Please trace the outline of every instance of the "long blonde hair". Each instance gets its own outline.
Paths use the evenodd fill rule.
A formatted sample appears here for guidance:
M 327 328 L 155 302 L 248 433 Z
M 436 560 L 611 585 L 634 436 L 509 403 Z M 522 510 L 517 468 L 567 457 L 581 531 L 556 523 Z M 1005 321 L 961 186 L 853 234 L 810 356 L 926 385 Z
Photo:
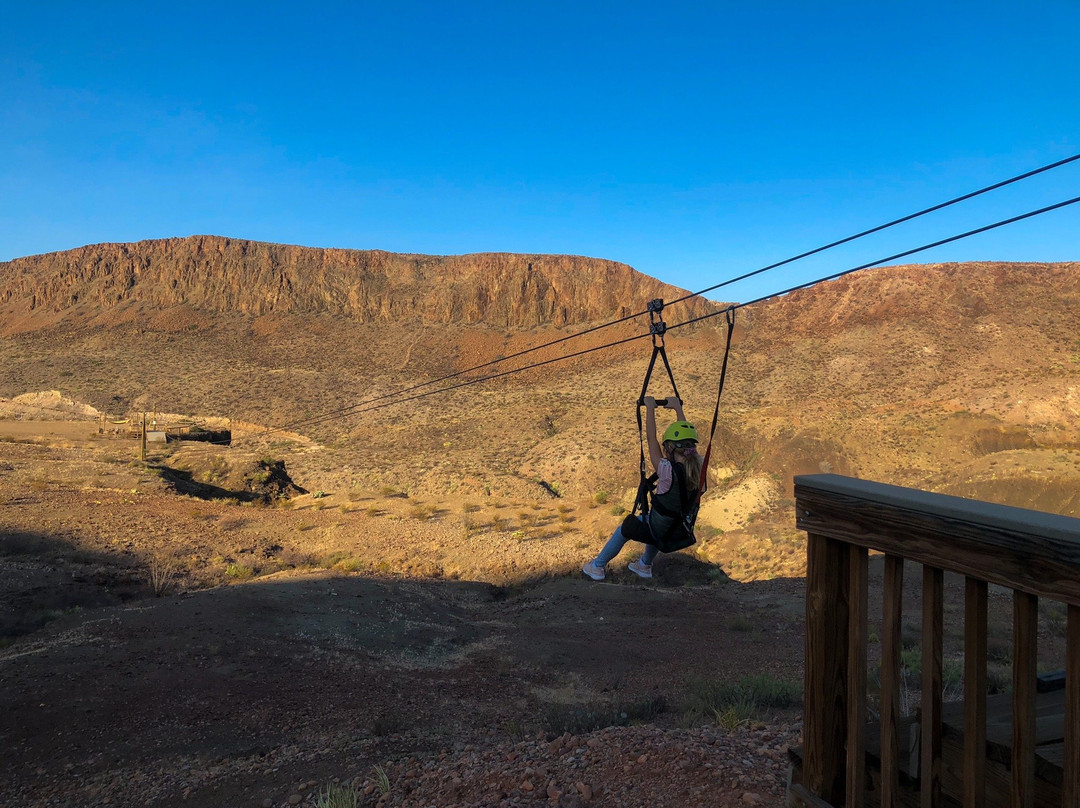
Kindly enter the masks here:
M 700 478 L 703 462 L 702 456 L 698 454 L 695 447 L 693 454 L 688 455 L 684 453 L 682 458 L 682 462 L 686 475 L 688 489 L 692 492 L 698 490 L 700 482 Z M 678 462 L 674 457 L 674 453 L 678 450 L 673 441 L 665 441 L 664 446 L 668 459 L 673 463 Z

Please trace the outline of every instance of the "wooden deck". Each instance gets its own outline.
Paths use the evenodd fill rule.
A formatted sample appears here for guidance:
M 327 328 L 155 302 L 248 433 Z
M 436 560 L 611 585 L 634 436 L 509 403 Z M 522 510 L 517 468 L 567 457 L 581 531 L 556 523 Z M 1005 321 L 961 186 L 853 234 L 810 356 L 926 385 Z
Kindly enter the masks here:
M 1064 763 L 1065 719 L 1065 689 L 1060 688 L 1040 694 L 1036 700 L 1035 808 L 1060 808 L 1062 804 L 1062 779 Z M 987 796 L 985 808 L 1011 808 L 1010 790 L 1012 745 L 1012 699 L 1008 693 L 987 698 L 986 750 Z M 963 736 L 964 704 L 959 702 L 945 705 L 942 711 L 942 730 L 941 805 L 950 808 L 963 806 Z M 900 806 L 919 808 L 920 727 L 915 717 L 906 717 L 898 720 Z M 882 792 L 880 723 L 866 724 L 865 733 L 866 757 L 866 780 L 865 805 L 869 808 L 880 808 Z M 791 749 L 794 780 L 801 774 L 803 749 Z
M 807 532 L 807 615 L 803 730 L 804 748 L 795 756 L 788 805 L 815 808 L 860 808 L 864 806 L 936 808 L 1080 808 L 1080 520 L 833 475 L 808 475 L 795 477 L 796 525 Z M 899 714 L 904 561 L 921 565 L 921 697 L 916 720 Z M 1012 693 L 987 697 L 988 585 L 1012 590 Z M 963 574 L 963 703 L 943 704 L 944 572 Z M 882 588 L 880 723 L 867 721 L 868 552 L 885 554 Z M 1057 690 L 1045 692 L 1037 676 L 1040 598 L 1066 605 L 1065 670 Z

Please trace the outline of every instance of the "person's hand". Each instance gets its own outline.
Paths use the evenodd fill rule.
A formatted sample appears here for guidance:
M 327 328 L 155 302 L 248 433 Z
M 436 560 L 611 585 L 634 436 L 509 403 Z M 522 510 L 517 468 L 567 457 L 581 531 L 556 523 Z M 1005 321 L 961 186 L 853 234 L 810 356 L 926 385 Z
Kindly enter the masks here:
M 673 396 L 669 396 L 666 400 L 665 404 L 667 408 L 674 410 L 681 408 L 682 402 L 680 398 Z
M 645 405 L 647 409 L 655 409 L 656 405 L 656 401 L 654 397 L 650 396 L 646 396 L 643 400 Z

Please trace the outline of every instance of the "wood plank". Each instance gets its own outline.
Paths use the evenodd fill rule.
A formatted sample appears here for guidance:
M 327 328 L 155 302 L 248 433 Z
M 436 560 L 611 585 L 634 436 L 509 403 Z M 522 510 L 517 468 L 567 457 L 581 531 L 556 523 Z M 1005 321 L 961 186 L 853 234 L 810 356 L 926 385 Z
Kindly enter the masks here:
M 801 530 L 894 554 L 932 566 L 1075 605 L 1080 605 L 1080 519 L 1009 507 L 833 475 L 801 475 L 796 477 L 796 524 Z
M 1064 806 L 1080 806 L 1080 606 L 1069 606 L 1067 619 L 1065 722 L 1064 756 L 1062 788 Z
M 1038 597 L 1017 590 L 1014 594 L 1014 652 L 1013 675 L 1012 768 L 1011 795 L 1013 808 L 1033 808 L 1035 797 L 1036 698 L 1037 660 Z
M 941 804 L 942 738 L 943 621 L 944 577 L 943 570 L 929 566 L 923 566 L 922 617 L 922 674 L 920 776 L 921 808 L 938 808 Z
M 965 617 L 964 690 L 965 696 L 963 774 L 963 808 L 986 808 L 986 730 L 988 585 L 985 581 L 968 577 L 965 586 Z
M 882 784 L 881 808 L 900 808 L 899 786 L 900 762 L 899 730 L 900 722 L 899 682 L 902 638 L 902 608 L 903 558 L 895 555 L 887 555 L 884 561 L 881 678 L 881 736 L 880 749 Z
M 866 777 L 865 738 L 866 714 L 868 609 L 868 552 L 866 548 L 848 544 L 849 566 L 848 655 L 847 664 L 848 706 L 846 741 L 846 808 L 863 808 L 865 801 Z
M 789 787 L 789 792 L 796 798 L 809 808 L 835 808 L 832 804 L 815 796 L 803 786 L 797 783 L 792 783 Z
M 837 806 L 843 803 L 846 778 L 845 746 L 847 723 L 847 677 L 849 553 L 845 544 L 826 537 L 810 534 L 807 546 L 806 623 L 805 653 L 803 785 L 814 795 Z

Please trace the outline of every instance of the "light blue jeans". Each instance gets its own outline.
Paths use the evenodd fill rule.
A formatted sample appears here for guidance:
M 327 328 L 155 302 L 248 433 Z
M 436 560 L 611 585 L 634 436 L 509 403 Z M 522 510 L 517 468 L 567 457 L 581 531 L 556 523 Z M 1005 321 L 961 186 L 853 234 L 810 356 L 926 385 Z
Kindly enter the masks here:
M 611 537 L 594 560 L 595 566 L 603 568 L 618 555 L 624 546 L 630 539 L 623 535 L 621 522 Z M 659 551 L 656 546 L 646 544 L 644 552 L 641 558 L 641 563 L 647 566 L 651 565 Z M 639 515 L 640 520 L 644 521 L 644 517 Z

